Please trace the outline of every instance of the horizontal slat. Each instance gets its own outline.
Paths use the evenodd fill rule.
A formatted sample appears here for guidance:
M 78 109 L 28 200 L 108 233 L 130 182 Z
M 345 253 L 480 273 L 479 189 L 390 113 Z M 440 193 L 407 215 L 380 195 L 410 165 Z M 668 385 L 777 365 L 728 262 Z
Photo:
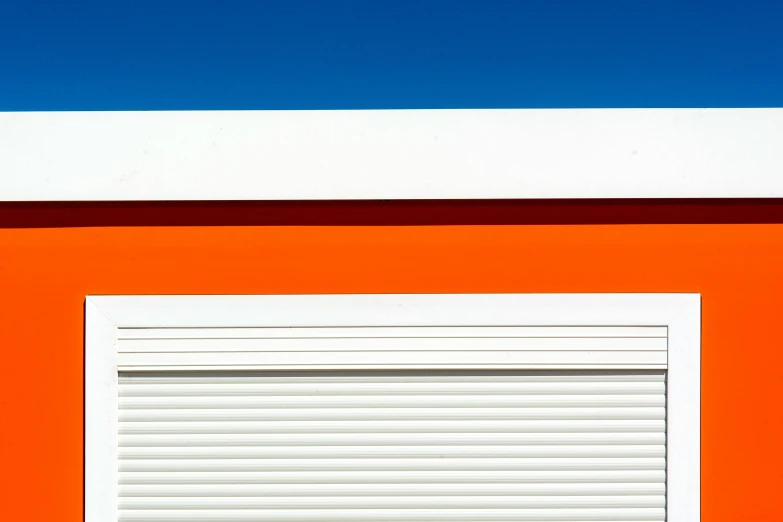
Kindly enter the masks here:
M 526 457 L 531 458 L 554 457 L 564 458 L 589 457 L 627 457 L 631 458 L 648 457 L 665 457 L 665 444 L 658 445 L 556 446 L 552 445 L 504 446 L 491 445 L 485 446 L 443 446 L 435 449 L 429 446 L 306 446 L 194 447 L 190 446 L 176 447 L 125 447 L 120 449 L 119 455 L 121 459 L 133 460 L 140 459 L 253 459 L 340 458 L 406 458 L 427 457 L 450 458 L 513 458 Z
M 229 366 L 236 369 L 242 366 L 265 367 L 307 368 L 332 367 L 460 367 L 470 365 L 494 366 L 507 368 L 533 366 L 537 367 L 586 366 L 636 367 L 641 368 L 665 367 L 667 360 L 667 351 L 463 351 L 459 352 L 422 350 L 403 352 L 380 351 L 376 352 L 357 351 L 353 352 L 306 352 L 302 351 L 284 352 L 202 352 L 185 354 L 169 353 L 120 353 L 117 357 L 118 366 L 125 371 L 147 367 L 163 368 L 169 366 L 185 369 L 192 367 L 208 368 Z
M 440 521 L 476 522 L 523 521 L 561 521 L 576 522 L 599 521 L 663 521 L 665 516 L 665 508 L 586 508 L 580 509 L 564 508 L 556 509 L 415 509 L 394 510 L 382 509 L 315 510 L 311 509 L 297 510 L 180 510 L 123 510 L 120 515 L 120 522 L 133 522 L 137 521 L 152 522 L 184 521 L 205 522 L 224 522 L 228 520 L 276 522 L 411 522 Z
M 581 496 L 543 496 L 499 497 L 493 496 L 436 496 L 424 497 L 420 496 L 344 497 L 314 496 L 306 498 L 298 497 L 261 497 L 257 498 L 237 497 L 210 497 L 195 499 L 191 497 L 177 498 L 154 497 L 142 498 L 125 498 L 120 501 L 119 506 L 122 510 L 156 510 L 209 509 L 240 510 L 249 509 L 469 509 L 588 508 L 592 507 L 611 508 L 632 508 L 665 507 L 665 495 Z
M 126 373 L 120 375 L 119 458 L 118 466 L 120 520 L 240 521 L 245 520 L 317 522 L 523 520 L 603 521 L 664 520 L 666 500 L 665 372 L 529 372 L 443 372 L 215 373 Z
M 571 383 L 588 382 L 664 382 L 666 378 L 665 372 L 659 371 L 501 371 L 494 370 L 482 372 L 473 370 L 467 371 L 418 371 L 378 371 L 374 372 L 354 371 L 306 372 L 226 372 L 222 371 L 208 372 L 142 372 L 120 373 L 119 378 L 120 385 L 137 384 L 232 384 L 317 384 L 319 388 L 324 386 L 367 383 L 379 384 L 388 383 L 504 383 L 567 382 Z
M 271 328 L 122 328 L 118 330 L 118 339 L 190 339 L 273 338 L 385 338 L 389 337 L 406 338 L 455 338 L 530 337 L 655 337 L 659 338 L 667 336 L 667 327 L 539 327 L 535 326 L 481 327 L 457 327 L 349 327 Z
M 614 420 L 618 419 L 635 420 L 664 420 L 666 413 L 664 407 L 590 408 L 550 408 L 529 407 L 525 408 L 388 408 L 382 409 L 362 408 L 282 409 L 239 409 L 227 410 L 217 409 L 151 410 L 136 410 L 120 411 L 119 421 L 137 421 L 141 422 L 164 421 L 202 422 L 209 421 L 283 421 L 290 420 L 303 421 L 334 420 L 465 420 L 522 420 L 573 419 Z
M 236 384 L 232 383 L 191 383 L 178 385 L 137 383 L 131 386 L 120 386 L 119 393 L 121 397 L 153 397 L 160 398 L 178 396 L 282 396 L 296 395 L 343 396 L 390 395 L 534 395 L 633 395 L 646 394 L 663 395 L 665 391 L 665 382 L 568 382 L 546 382 L 521 382 L 441 383 L 435 382 L 403 383 L 382 383 L 366 382 L 325 385 L 305 383 Z
M 565 364 L 552 362 L 539 364 L 530 363 L 510 364 L 489 364 L 485 365 L 465 364 L 438 364 L 432 363 L 410 364 L 362 364 L 348 365 L 344 363 L 338 364 L 312 365 L 229 364 L 225 365 L 206 364 L 202 365 L 128 365 L 120 367 L 122 371 L 129 372 L 138 371 L 142 372 L 159 371 L 163 372 L 178 371 L 186 372 L 235 371 L 247 371 L 251 370 L 268 371 L 318 371 L 343 370 L 348 367 L 363 371 L 386 370 L 423 370 L 427 371 L 436 370 L 462 370 L 466 368 L 473 368 L 485 370 L 506 370 L 513 369 L 536 370 L 604 370 L 608 368 L 624 370 L 663 370 L 667 369 L 667 364 L 637 364 L 633 363 L 611 364 L 606 363 L 584 364 Z
M 227 422 L 119 422 L 119 434 L 154 434 L 177 433 L 186 434 L 207 433 L 224 434 L 261 433 L 365 433 L 370 432 L 393 433 L 476 433 L 480 432 L 499 433 L 552 433 L 563 432 L 576 433 L 599 432 L 603 433 L 618 432 L 639 432 L 664 431 L 664 421 L 660 420 L 543 420 L 515 421 L 492 421 L 470 422 L 445 420 L 441 421 L 379 421 L 291 421 L 263 422 L 249 421 Z
M 666 436 L 663 430 L 647 432 L 635 432 L 555 433 L 551 432 L 529 433 L 338 433 L 238 434 L 207 434 L 187 433 L 187 446 L 194 447 L 281 446 L 363 446 L 386 445 L 411 446 L 477 445 L 516 445 L 527 444 L 570 445 L 621 445 L 664 444 Z M 175 447 L 183 445 L 183 438 L 181 434 L 157 434 L 120 435 L 119 440 L 120 447 Z
M 242 472 L 251 471 L 360 471 L 366 470 L 383 471 L 516 471 L 539 470 L 547 471 L 562 470 L 665 470 L 665 458 L 464 458 L 412 458 L 384 459 L 372 458 L 356 459 L 317 458 L 319 459 L 233 459 L 159 460 L 125 460 L 119 462 L 119 470 L 131 472 L 164 472 L 191 471 L 195 472 L 230 471 Z
M 665 470 L 533 470 L 525 471 L 364 471 L 250 472 L 119 472 L 119 484 L 229 484 L 340 483 L 473 483 L 479 482 L 490 483 L 578 483 L 663 482 L 665 478 Z
M 235 352 L 362 352 L 475 351 L 481 353 L 495 351 L 663 351 L 667 350 L 667 339 L 663 337 L 656 338 L 642 337 L 618 338 L 514 338 L 502 337 L 480 338 L 434 338 L 370 338 L 254 339 L 152 339 L 120 340 L 117 347 L 119 353 L 168 352 L 176 353 L 213 352 L 218 353 Z
M 665 495 L 665 484 L 661 482 L 623 483 L 453 483 L 446 484 L 434 483 L 368 484 L 349 483 L 327 484 L 274 484 L 177 484 L 123 485 L 119 490 L 120 497 L 301 497 L 326 495 L 339 497 L 388 496 L 475 496 L 490 495 L 495 497 L 510 496 L 574 496 Z
M 613 394 L 609 395 L 529 395 L 513 395 L 404 395 L 324 396 L 250 396 L 222 395 L 212 396 L 120 397 L 119 402 L 121 411 L 127 414 L 134 410 L 162 410 L 215 409 L 226 410 L 255 408 L 262 409 L 355 408 L 371 408 L 375 410 L 390 408 L 436 408 L 442 411 L 459 408 L 565 408 L 586 407 L 597 408 L 638 407 L 645 408 L 666 406 L 664 394 L 630 395 Z M 122 393 L 136 393 L 123 388 Z

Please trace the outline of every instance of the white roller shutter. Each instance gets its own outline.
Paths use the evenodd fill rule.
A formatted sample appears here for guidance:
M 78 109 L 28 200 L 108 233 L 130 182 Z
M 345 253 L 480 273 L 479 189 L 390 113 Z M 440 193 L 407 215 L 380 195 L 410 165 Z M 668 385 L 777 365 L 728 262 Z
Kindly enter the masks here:
M 269 371 L 240 372 L 213 368 L 209 371 L 140 371 L 144 358 L 121 359 L 119 387 L 119 503 L 121 521 L 256 521 L 359 522 L 392 521 L 664 521 L 666 498 L 666 373 L 664 369 L 576 370 L 503 370 Z M 177 353 L 173 344 L 167 352 L 144 351 L 141 342 L 156 343 L 162 349 L 161 332 L 124 332 L 118 345 L 121 353 Z M 629 335 L 622 338 L 630 349 L 603 350 L 620 353 L 656 351 Z M 248 341 L 250 353 L 263 353 L 266 342 Z M 221 344 L 202 340 L 206 354 Z M 177 370 L 187 367 L 187 358 L 180 358 Z M 496 339 L 507 339 L 508 332 L 498 332 Z M 433 348 L 449 341 L 439 337 Z M 240 346 L 230 340 L 222 346 Z

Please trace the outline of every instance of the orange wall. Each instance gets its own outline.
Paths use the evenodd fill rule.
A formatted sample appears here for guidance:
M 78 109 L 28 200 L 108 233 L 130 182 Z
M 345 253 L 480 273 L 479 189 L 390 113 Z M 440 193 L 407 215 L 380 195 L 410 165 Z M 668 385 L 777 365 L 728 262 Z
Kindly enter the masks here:
M 364 226 L 295 226 L 0 228 L 0 349 L 2 353 L 0 455 L 2 459 L 0 521 L 81 521 L 83 505 L 83 301 L 87 294 L 443 292 L 700 292 L 703 296 L 702 521 L 783 521 L 783 224 L 600 225 Z

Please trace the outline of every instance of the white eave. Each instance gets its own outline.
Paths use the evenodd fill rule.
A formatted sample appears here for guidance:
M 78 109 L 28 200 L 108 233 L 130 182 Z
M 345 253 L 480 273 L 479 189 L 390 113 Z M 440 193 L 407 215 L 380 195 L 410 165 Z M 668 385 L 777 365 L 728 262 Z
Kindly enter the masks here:
M 415 110 L 393 111 L 237 111 L 0 113 L 0 201 L 309 200 L 432 199 L 700 198 L 783 198 L 783 109 L 620 109 L 616 110 Z

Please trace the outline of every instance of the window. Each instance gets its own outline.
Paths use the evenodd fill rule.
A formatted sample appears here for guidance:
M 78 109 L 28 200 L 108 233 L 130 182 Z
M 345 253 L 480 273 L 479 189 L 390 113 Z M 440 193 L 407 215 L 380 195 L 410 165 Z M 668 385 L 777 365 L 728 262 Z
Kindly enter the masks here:
M 86 305 L 86 399 L 85 469 L 86 521 L 219 520 L 351 521 L 494 520 L 699 520 L 700 298 L 693 294 L 463 294 L 455 295 L 175 296 L 104 296 L 88 298 Z

